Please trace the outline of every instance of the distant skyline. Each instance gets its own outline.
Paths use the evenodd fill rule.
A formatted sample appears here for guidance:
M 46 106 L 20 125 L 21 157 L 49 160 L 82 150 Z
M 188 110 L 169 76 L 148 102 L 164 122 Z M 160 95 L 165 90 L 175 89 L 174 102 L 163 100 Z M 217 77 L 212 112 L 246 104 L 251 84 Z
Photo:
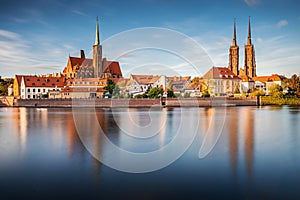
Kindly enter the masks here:
M 16 74 L 36 74 L 61 72 L 66 65 L 68 56 L 79 56 L 79 49 L 84 49 L 87 56 L 91 57 L 92 46 L 95 40 L 95 25 L 96 17 L 99 16 L 101 43 L 115 35 L 128 30 L 146 27 L 157 27 L 170 29 L 184 34 L 199 43 L 212 60 L 212 65 L 219 66 L 228 66 L 228 51 L 231 44 L 233 33 L 233 22 L 236 17 L 237 29 L 237 43 L 240 48 L 240 69 L 244 64 L 244 47 L 247 37 L 248 16 L 251 16 L 252 39 L 256 53 L 257 75 L 270 75 L 274 73 L 289 75 L 300 74 L 300 3 L 296 0 L 236 0 L 188 1 L 165 0 L 113 1 L 105 0 L 101 1 L 91 0 L 86 1 L 56 0 L 35 0 L 21 1 L 15 0 L 5 1 L 1 0 L 0 15 L 0 77 L 12 77 Z M 134 67 L 144 65 L 146 52 L 141 51 L 131 58 L 124 59 L 120 58 L 120 64 L 124 74 L 144 72 L 148 69 L 133 71 Z M 178 74 L 186 75 L 190 72 L 183 69 L 186 65 L 177 59 L 160 62 L 160 56 L 154 55 L 148 66 L 156 65 L 162 68 L 167 65 L 174 65 L 174 68 L 179 69 Z M 104 44 L 103 54 L 110 59 Z M 180 45 L 182 41 L 172 41 Z M 213 66 L 204 66 L 208 68 Z

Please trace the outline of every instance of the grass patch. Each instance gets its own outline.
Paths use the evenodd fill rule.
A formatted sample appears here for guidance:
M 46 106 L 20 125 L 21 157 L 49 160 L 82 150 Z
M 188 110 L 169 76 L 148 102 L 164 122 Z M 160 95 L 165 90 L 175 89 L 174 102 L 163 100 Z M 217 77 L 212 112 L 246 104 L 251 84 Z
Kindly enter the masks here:
M 299 98 L 295 96 L 288 97 L 278 98 L 271 96 L 261 96 L 261 104 L 264 105 L 299 105 L 300 107 L 300 98 Z

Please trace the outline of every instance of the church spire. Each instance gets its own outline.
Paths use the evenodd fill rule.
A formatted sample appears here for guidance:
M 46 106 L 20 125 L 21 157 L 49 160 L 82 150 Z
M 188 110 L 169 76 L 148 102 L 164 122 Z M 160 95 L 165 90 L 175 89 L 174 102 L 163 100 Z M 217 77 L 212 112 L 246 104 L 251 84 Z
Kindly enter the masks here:
M 99 45 L 100 44 L 99 31 L 98 18 L 97 16 L 96 21 L 96 31 L 95 44 L 93 45 Z
M 247 45 L 251 45 L 252 44 L 251 41 L 251 26 L 250 21 L 250 17 L 249 15 L 248 29 L 248 34 Z
M 232 46 L 237 46 L 236 37 L 236 20 L 234 17 L 234 30 L 233 37 Z

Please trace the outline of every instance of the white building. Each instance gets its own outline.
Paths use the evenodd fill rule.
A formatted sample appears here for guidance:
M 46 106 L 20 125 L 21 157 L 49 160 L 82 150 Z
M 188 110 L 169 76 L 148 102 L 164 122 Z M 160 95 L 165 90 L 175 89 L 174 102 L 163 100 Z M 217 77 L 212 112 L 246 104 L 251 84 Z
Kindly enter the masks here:
M 59 91 L 63 89 L 64 85 L 64 77 L 49 77 L 31 76 L 27 76 L 17 75 L 16 74 L 14 86 L 18 88 L 14 88 L 14 90 L 18 90 L 15 95 L 16 97 L 16 94 L 18 98 L 25 99 L 32 99 L 48 97 L 48 93 L 51 91 Z

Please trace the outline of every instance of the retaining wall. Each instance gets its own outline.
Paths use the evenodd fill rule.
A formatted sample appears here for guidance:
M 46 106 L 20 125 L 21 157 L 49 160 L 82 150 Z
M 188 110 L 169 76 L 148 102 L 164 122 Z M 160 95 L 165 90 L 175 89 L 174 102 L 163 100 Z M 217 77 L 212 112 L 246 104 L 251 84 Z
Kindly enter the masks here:
M 219 97 L 217 98 L 177 98 L 155 99 L 150 98 L 140 99 L 72 99 L 16 99 L 14 102 L 14 106 L 19 107 L 70 107 L 74 106 L 83 107 L 101 107 L 105 108 L 118 107 L 150 107 L 154 106 L 177 107 L 203 107 L 226 106 L 253 106 L 257 105 L 257 98 L 247 98 L 243 99 L 237 98 L 223 98 Z

